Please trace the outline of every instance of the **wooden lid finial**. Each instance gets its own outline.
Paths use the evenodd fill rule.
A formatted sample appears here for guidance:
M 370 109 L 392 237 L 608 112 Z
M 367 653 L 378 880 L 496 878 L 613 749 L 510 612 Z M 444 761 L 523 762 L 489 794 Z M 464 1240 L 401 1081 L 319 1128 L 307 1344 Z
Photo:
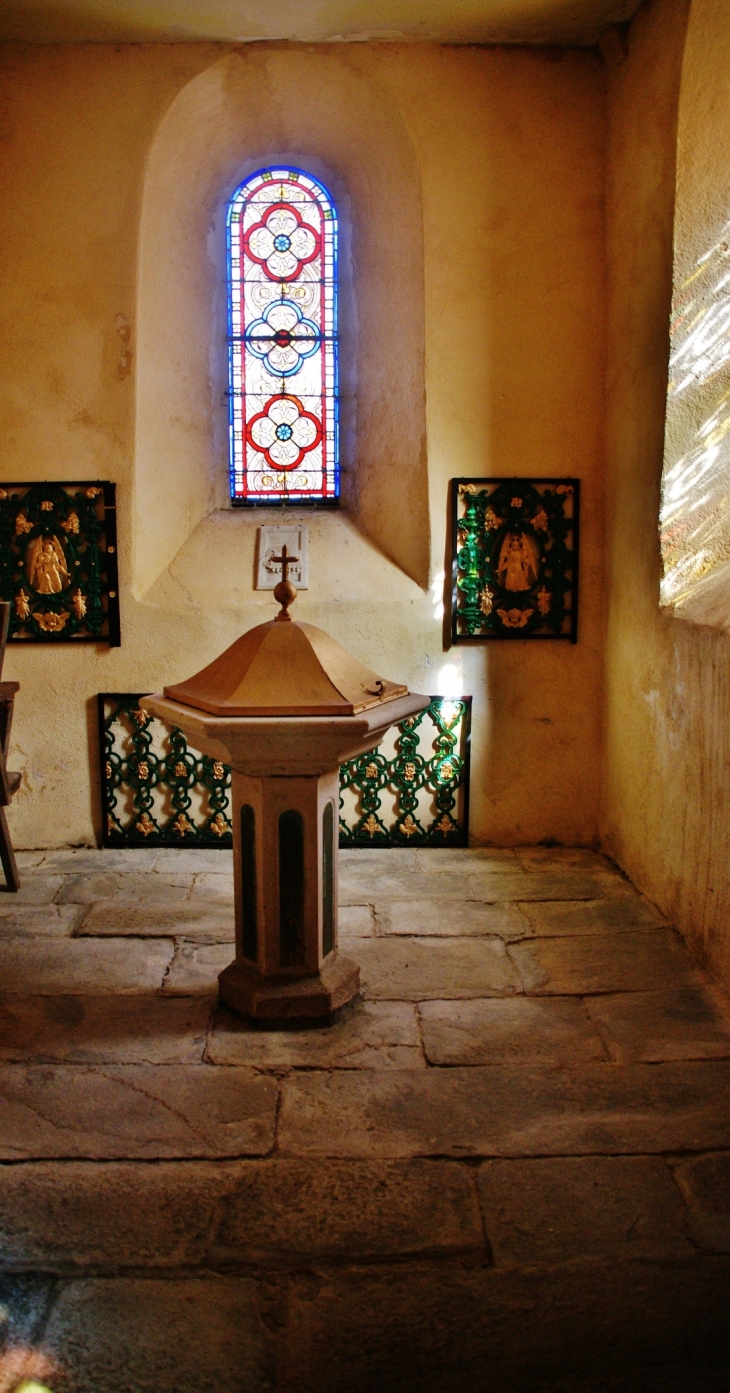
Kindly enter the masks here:
M 288 580 L 288 566 L 298 562 L 299 557 L 289 557 L 286 545 L 282 545 L 282 556 L 270 558 L 274 563 L 282 565 L 282 579 L 276 586 L 274 590 L 274 598 L 281 604 L 281 610 L 276 616 L 277 621 L 291 621 L 291 617 L 288 611 L 289 606 L 293 603 L 299 593 L 293 583 Z

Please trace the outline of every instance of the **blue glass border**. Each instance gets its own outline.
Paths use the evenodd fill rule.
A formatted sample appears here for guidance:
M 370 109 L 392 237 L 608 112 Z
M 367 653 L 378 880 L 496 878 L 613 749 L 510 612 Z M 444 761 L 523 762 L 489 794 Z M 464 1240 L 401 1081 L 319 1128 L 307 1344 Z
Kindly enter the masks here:
M 339 342 L 339 270 L 338 255 L 339 221 L 336 204 L 329 191 L 319 178 L 305 169 L 281 163 L 262 167 L 252 172 L 236 188 L 226 204 L 226 306 L 228 365 L 229 443 L 229 490 L 231 505 L 237 507 L 337 507 L 340 499 Z M 254 181 L 278 170 L 286 169 L 289 175 L 302 175 L 320 190 L 332 212 L 332 264 L 333 286 L 332 306 L 333 376 L 332 427 L 333 450 L 332 471 L 334 492 L 331 496 L 318 498 L 293 494 L 281 495 L 259 495 L 254 498 L 242 497 L 235 492 L 234 406 L 235 394 L 233 380 L 232 261 L 231 223 L 234 206 L 245 188 Z

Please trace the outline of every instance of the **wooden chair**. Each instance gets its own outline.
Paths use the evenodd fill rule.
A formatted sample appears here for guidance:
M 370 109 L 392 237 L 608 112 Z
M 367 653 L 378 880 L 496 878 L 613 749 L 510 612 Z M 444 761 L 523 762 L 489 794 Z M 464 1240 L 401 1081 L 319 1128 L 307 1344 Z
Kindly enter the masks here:
M 0 859 L 5 875 L 7 891 L 17 892 L 21 886 L 15 857 L 7 823 L 5 809 L 10 803 L 21 781 L 21 773 L 7 771 L 7 764 L 15 695 L 19 689 L 19 682 L 0 681 Z M 2 672 L 8 633 L 10 614 L 10 602 L 0 602 L 0 677 Z

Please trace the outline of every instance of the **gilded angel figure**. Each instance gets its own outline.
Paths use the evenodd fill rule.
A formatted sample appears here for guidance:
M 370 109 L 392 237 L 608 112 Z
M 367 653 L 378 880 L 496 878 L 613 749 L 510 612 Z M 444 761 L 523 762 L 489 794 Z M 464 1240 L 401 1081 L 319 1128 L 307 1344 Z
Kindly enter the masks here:
M 30 543 L 26 556 L 25 569 L 27 581 L 38 594 L 55 594 L 60 592 L 69 584 L 69 575 L 62 547 L 57 538 L 52 536 L 39 536 Z
M 86 615 L 87 610 L 86 599 L 78 586 L 73 593 L 71 601 L 74 614 L 77 620 L 82 620 Z
M 510 533 L 504 540 L 501 547 L 497 569 L 497 578 L 504 589 L 514 592 L 529 590 L 538 578 L 538 561 L 530 539 L 524 534 Z

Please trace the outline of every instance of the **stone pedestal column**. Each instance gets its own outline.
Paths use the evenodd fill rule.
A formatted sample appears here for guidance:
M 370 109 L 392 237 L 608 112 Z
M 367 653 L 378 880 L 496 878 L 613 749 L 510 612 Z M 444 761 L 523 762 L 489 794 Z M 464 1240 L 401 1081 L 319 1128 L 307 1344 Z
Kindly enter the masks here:
M 220 999 L 237 1011 L 256 1018 L 324 1017 L 353 997 L 359 989 L 359 968 L 337 954 L 337 856 L 339 781 L 337 770 L 317 777 L 255 778 L 233 771 L 232 808 L 234 823 L 234 873 L 236 916 L 236 961 L 220 974 Z

